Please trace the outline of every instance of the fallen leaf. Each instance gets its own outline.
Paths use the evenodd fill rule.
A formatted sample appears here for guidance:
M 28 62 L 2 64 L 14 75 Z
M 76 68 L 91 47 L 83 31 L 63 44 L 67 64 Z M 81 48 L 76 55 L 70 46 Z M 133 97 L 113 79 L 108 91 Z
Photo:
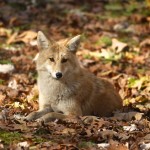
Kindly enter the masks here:
M 132 119 L 141 120 L 143 115 L 144 115 L 144 113 L 134 112 L 129 112 L 127 113 L 116 113 L 115 112 L 114 117 L 120 120 L 122 120 L 131 121 Z
M 8 116 L 8 112 L 10 112 L 6 109 L 3 109 L 0 113 L 0 120 L 6 120 Z
M 129 50 L 129 46 L 125 43 L 121 42 L 116 39 L 112 39 L 112 44 L 111 48 L 117 52 L 115 53 L 119 53 L 123 51 L 128 51 Z
M 14 79 L 8 83 L 8 87 L 13 88 L 11 89 L 17 90 L 18 86 L 17 81 Z
M 1 142 L 0 147 L 0 149 L 4 149 L 4 146 Z
M 71 135 L 69 134 L 74 135 L 76 133 L 75 129 L 69 128 L 65 128 L 62 132 L 62 134 L 64 134 Z
M 111 145 L 108 143 L 101 143 L 96 145 L 100 148 L 106 149 Z
M 0 91 L 0 104 L 3 102 L 6 97 L 7 96 Z
M 140 90 L 144 83 L 145 81 L 146 83 L 149 79 L 149 77 L 145 76 L 138 79 L 134 78 L 129 78 L 128 81 L 128 86 L 131 88 L 138 88 L 138 90 Z
M 150 148 L 150 143 L 145 143 L 143 142 L 140 146 L 141 150 L 149 150 Z
M 0 64 L 0 73 L 12 73 L 10 72 L 14 71 L 15 68 L 14 65 L 10 64 Z
M 8 38 L 6 43 L 9 44 L 13 43 L 14 42 L 16 37 L 18 36 L 18 32 L 15 32 Z
M 143 47 L 150 46 L 150 38 L 146 38 L 148 39 L 144 39 L 140 44 L 140 47 Z
M 128 147 L 128 145 L 125 145 L 118 142 L 119 141 L 110 140 L 109 143 L 110 144 L 108 148 L 106 149 L 109 150 L 129 150 Z
M 131 126 L 123 126 L 123 129 L 126 131 L 130 131 L 131 132 L 137 130 L 138 130 L 135 124 L 131 124 Z
M 114 25 L 113 29 L 118 32 L 121 31 L 125 30 L 129 25 L 129 23 L 124 21 L 125 22 L 118 23 Z
M 15 40 L 15 42 L 20 42 L 21 41 L 27 44 L 28 43 L 33 40 L 37 37 L 37 33 L 33 31 L 32 31 L 28 30 L 30 31 L 25 31 L 17 36 Z
M 147 141 L 150 141 L 150 134 L 147 134 L 143 139 Z
M 24 148 L 28 148 L 30 146 L 28 142 L 26 141 L 22 142 L 21 142 L 17 144 L 18 148 L 20 147 L 21 149 Z
M 0 36 L 4 36 L 9 37 L 11 35 L 12 31 L 11 29 L 4 28 L 0 27 Z
M 23 43 L 28 44 L 29 43 L 37 37 L 37 33 L 33 31 L 32 31 L 28 30 L 30 31 L 25 31 L 18 35 L 18 32 L 13 32 L 15 33 L 11 36 L 10 37 L 7 41 L 7 45 L 8 44 L 19 42 L 25 42 Z
M 99 134 L 103 139 L 112 139 L 112 138 L 117 136 L 117 132 L 116 132 L 112 130 L 107 130 L 103 131 L 100 131 Z

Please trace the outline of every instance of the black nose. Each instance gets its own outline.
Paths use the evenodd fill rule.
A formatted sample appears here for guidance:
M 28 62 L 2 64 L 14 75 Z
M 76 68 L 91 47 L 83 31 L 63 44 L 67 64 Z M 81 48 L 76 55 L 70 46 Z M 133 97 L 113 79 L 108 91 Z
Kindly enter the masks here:
M 56 75 L 56 76 L 58 79 L 62 77 L 62 73 L 61 72 L 57 72 Z

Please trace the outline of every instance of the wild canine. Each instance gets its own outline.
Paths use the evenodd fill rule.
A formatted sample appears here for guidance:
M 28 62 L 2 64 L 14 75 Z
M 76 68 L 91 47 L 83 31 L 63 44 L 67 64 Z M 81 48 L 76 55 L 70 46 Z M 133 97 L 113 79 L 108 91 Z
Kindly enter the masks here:
M 36 62 L 36 66 L 38 73 L 38 79 L 39 101 L 39 110 L 31 113 L 25 118 L 28 120 L 42 120 L 46 122 L 56 118 L 61 119 L 65 118 L 69 115 L 87 115 L 106 116 L 110 116 L 113 111 L 118 108 L 122 107 L 122 101 L 120 97 L 111 84 L 107 81 L 103 79 L 99 79 L 91 73 L 84 69 L 80 66 L 76 56 L 76 52 L 78 47 L 80 43 L 80 35 L 74 37 L 70 39 L 60 40 L 61 41 L 51 43 L 41 31 L 38 32 L 37 40 L 39 52 L 39 55 Z

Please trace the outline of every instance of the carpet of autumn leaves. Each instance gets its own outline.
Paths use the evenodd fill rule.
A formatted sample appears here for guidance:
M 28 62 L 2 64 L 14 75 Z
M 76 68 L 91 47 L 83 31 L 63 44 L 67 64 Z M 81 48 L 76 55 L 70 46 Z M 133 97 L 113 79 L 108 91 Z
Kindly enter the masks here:
M 99 1 L 85 0 L 81 1 L 65 0 L 37 0 L 33 1 L 17 0 L 0 1 L 0 107 L 1 111 L 0 116 L 0 149 L 67 149 L 71 150 L 86 149 L 94 150 L 98 149 L 119 150 L 125 150 L 150 149 L 150 92 L 150 5 L 149 1 L 117 1 Z M 111 80 L 123 99 L 124 109 L 115 113 L 113 117 L 105 118 L 92 117 L 88 116 L 71 118 L 64 120 L 58 120 L 46 124 L 37 122 L 25 122 L 18 118 L 38 109 L 38 93 L 36 83 L 37 74 L 35 67 L 34 59 L 38 51 L 36 44 L 36 37 L 39 30 L 43 31 L 49 38 L 56 40 L 73 36 L 78 34 L 82 34 L 82 40 L 80 48 L 77 55 L 83 66 L 93 73 L 98 77 L 103 77 Z

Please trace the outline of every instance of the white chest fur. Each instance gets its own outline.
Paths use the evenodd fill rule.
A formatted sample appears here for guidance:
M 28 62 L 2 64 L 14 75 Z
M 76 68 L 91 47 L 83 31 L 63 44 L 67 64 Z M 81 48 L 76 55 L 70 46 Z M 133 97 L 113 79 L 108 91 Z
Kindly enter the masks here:
M 80 85 L 80 84 L 75 82 L 71 84 L 67 83 L 64 82 L 59 80 L 53 79 L 47 74 L 41 75 L 43 76 L 39 76 L 38 81 L 39 94 L 43 96 L 42 97 L 39 101 L 43 105 L 48 105 L 50 104 L 53 111 L 60 112 L 66 112 L 67 109 L 73 105 L 74 105 L 75 101 L 75 98 L 77 94 L 78 89 Z

